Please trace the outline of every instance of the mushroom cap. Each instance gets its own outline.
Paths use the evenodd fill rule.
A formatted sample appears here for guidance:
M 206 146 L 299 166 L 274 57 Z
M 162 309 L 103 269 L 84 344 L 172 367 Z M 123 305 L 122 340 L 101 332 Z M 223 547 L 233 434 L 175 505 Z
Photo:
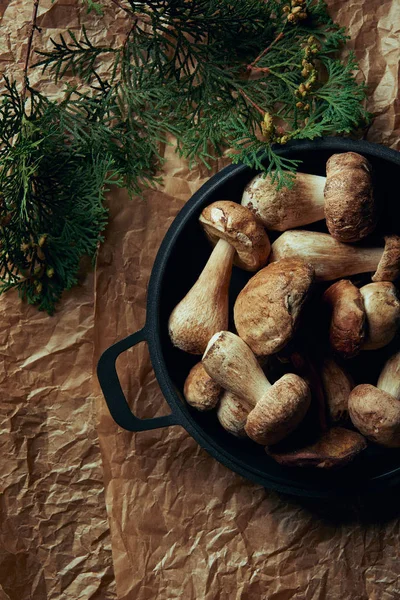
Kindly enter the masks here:
M 373 282 L 386 281 L 393 281 L 399 277 L 400 273 L 400 237 L 396 235 L 385 236 L 385 247 L 377 268 L 375 273 L 371 278 Z
M 326 167 L 327 175 L 324 194 L 325 198 L 325 216 L 328 229 L 331 235 L 336 239 L 342 242 L 357 242 L 373 231 L 376 226 L 378 217 L 371 179 L 371 167 L 367 159 L 359 154 L 352 152 L 332 155 L 327 162 Z
M 334 360 L 326 357 L 323 362 L 321 374 L 326 401 L 331 421 L 334 423 L 348 419 L 348 401 L 350 393 L 354 387 L 354 383 L 349 374 L 344 371 Z
M 271 445 L 280 441 L 294 431 L 303 419 L 310 405 L 311 395 L 308 385 L 303 379 L 294 374 L 286 374 L 270 387 L 249 414 L 245 428 L 247 435 L 254 441 L 263 445 Z
M 391 282 L 383 281 L 365 285 L 360 290 L 364 303 L 366 313 L 367 327 L 367 335 L 362 347 L 365 350 L 372 350 L 381 348 L 390 343 L 394 337 L 400 324 L 400 303 L 395 286 Z
M 363 298 L 359 289 L 348 280 L 340 280 L 329 287 L 325 292 L 322 299 L 332 308 L 329 336 L 332 349 L 345 358 L 351 358 L 359 353 L 365 337 L 365 325 L 366 317 Z
M 199 220 L 211 242 L 215 244 L 219 239 L 223 239 L 232 245 L 236 249 L 235 264 L 240 268 L 250 271 L 256 271 L 266 264 L 271 248 L 268 236 L 263 227 L 256 219 L 252 212 L 247 208 L 231 201 L 217 201 L 206 207 L 201 214 Z
M 255 176 L 246 186 L 243 194 L 241 203 L 252 211 L 267 229 L 282 231 L 317 221 L 324 218 L 324 193 L 325 177 L 297 172 L 293 186 L 290 190 L 286 186 L 278 190 L 276 183 L 272 181 L 272 176 L 261 173 Z
M 372 441 L 384 446 L 393 448 L 400 447 L 400 401 L 389 394 L 369 384 L 361 384 L 354 388 L 351 393 L 349 399 L 349 413 L 354 426 L 366 437 Z
M 294 258 L 288 258 L 270 264 L 253 276 L 239 294 L 234 306 L 234 319 L 236 328 L 240 337 L 248 344 L 255 354 L 261 356 L 276 353 L 284 347 L 293 335 L 302 308 L 308 295 L 309 290 L 314 278 L 313 268 L 302 260 Z
M 284 447 L 270 448 L 266 452 L 281 465 L 295 467 L 314 467 L 327 469 L 343 467 L 347 464 L 358 454 L 367 447 L 366 440 L 361 434 L 341 427 L 335 427 L 323 432 L 316 442 L 307 445 L 296 449 L 288 449 Z
M 184 395 L 188 404 L 201 411 L 211 410 L 217 405 L 221 390 L 221 386 L 216 383 L 206 372 L 201 362 L 199 362 L 191 369 L 184 385 Z
M 217 412 L 218 420 L 225 430 L 237 437 L 247 437 L 245 430 L 245 426 L 249 412 L 252 408 L 252 405 L 247 403 L 244 398 L 241 398 L 237 395 L 227 390 L 225 390 L 222 396 Z

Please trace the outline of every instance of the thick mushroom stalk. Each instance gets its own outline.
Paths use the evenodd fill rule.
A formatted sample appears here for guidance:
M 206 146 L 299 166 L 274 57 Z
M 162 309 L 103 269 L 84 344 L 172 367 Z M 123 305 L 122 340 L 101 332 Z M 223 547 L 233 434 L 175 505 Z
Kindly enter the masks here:
M 302 230 L 296 231 L 286 231 L 273 243 L 270 262 L 274 262 L 284 258 L 295 257 L 309 263 L 314 267 L 317 281 L 327 281 L 361 273 L 375 272 L 372 278 L 373 281 L 392 281 L 400 275 L 400 239 L 397 235 L 385 236 L 385 248 L 370 248 L 358 247 L 339 242 L 328 234 Z
M 220 386 L 207 374 L 200 360 L 190 371 L 184 385 L 184 397 L 189 404 L 200 411 L 205 411 L 213 409 L 217 404 L 222 391 Z
M 238 437 L 242 438 L 247 436 L 245 429 L 247 418 L 253 407 L 252 404 L 230 391 L 225 390 L 221 397 L 220 403 L 218 407 L 217 414 L 218 419 L 223 428 L 230 433 Z
M 387 361 L 381 373 L 376 387 L 369 384 L 361 384 L 354 388 L 349 397 L 349 414 L 354 425 L 365 437 L 383 446 L 394 448 L 400 447 L 400 351 Z
M 373 193 L 371 174 L 371 167 L 367 159 L 359 154 L 352 152 L 332 155 L 327 162 L 326 168 L 325 203 L 325 214 L 326 222 L 329 232 L 336 240 L 346 243 L 359 241 L 372 232 L 377 223 L 377 211 Z
M 244 399 L 253 407 L 247 418 L 245 429 L 248 436 L 257 443 L 267 445 L 276 443 L 291 433 L 302 421 L 310 405 L 310 391 L 305 381 L 296 375 L 287 373 L 272 386 L 266 378 L 253 353 L 244 341 L 234 334 L 227 331 L 220 331 L 211 338 L 202 360 L 206 372 L 218 383 L 226 389 Z
M 324 218 L 324 195 L 325 177 L 297 172 L 293 187 L 289 189 L 285 187 L 278 191 L 276 183 L 272 181 L 272 175 L 259 174 L 250 181 L 245 188 L 241 203 L 253 211 L 256 216 L 268 230 L 283 231 L 318 221 Z
M 200 217 L 200 221 L 208 236 L 216 244 L 204 269 L 196 283 L 172 312 L 169 321 L 169 333 L 173 344 L 186 352 L 197 354 L 203 354 L 209 340 L 215 332 L 228 328 L 228 293 L 233 262 L 245 270 L 256 271 L 266 263 L 270 250 L 269 240 L 263 227 L 256 220 L 250 210 L 233 202 L 221 201 L 212 204 L 204 209 Z
M 290 258 L 269 265 L 256 274 L 241 291 L 237 298 L 234 308 L 234 319 L 236 328 L 239 335 L 250 347 L 257 356 L 265 356 L 278 352 L 286 345 L 293 335 L 298 323 L 302 308 L 307 299 L 314 276 L 312 267 L 301 260 L 294 258 Z
M 330 344 L 333 350 L 344 358 L 350 358 L 355 356 L 362 350 L 375 350 L 383 347 L 392 341 L 400 325 L 400 304 L 395 286 L 390 282 L 376 282 L 366 285 L 359 289 L 348 280 L 340 280 L 332 285 L 325 291 L 323 299 L 330 308 L 331 316 L 329 332 Z
M 321 375 L 326 401 L 331 422 L 337 423 L 348 419 L 348 404 L 350 393 L 355 386 L 349 374 L 336 362 L 332 359 L 326 358 L 323 362 L 321 371 Z

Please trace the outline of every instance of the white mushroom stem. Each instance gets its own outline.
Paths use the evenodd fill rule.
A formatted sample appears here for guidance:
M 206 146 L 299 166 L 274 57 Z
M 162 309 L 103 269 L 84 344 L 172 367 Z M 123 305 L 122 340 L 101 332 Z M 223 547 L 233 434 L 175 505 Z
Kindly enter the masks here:
M 169 322 L 169 331 L 172 342 L 183 350 L 195 354 L 202 354 L 208 341 L 215 331 L 226 329 L 228 325 L 228 293 L 235 250 L 233 246 L 223 239 L 219 239 L 210 256 L 208 261 L 196 283 L 176 307 L 171 314 Z
M 211 377 L 225 389 L 244 399 L 253 408 L 271 386 L 260 366 L 254 354 L 241 338 L 230 332 L 218 332 L 210 339 L 202 360 L 205 369 Z
M 300 258 L 314 267 L 316 280 L 332 280 L 360 273 L 375 271 L 384 253 L 384 248 L 364 248 L 338 242 L 328 234 L 301 230 L 296 231 L 286 231 L 273 243 L 270 262 L 275 262 L 284 258 L 293 257 Z
M 263 224 L 268 229 L 279 231 L 283 231 L 324 219 L 324 190 L 326 178 L 320 176 L 297 172 L 292 189 L 284 188 L 278 190 L 276 182 L 272 182 L 272 178 L 261 173 L 251 180 L 244 190 L 241 203 L 252 210 L 256 216 Z
M 378 379 L 377 388 L 389 394 L 395 398 L 395 399 L 400 400 L 400 351 L 391 357 L 385 364 L 383 369 Z
M 230 433 L 238 437 L 246 437 L 245 427 L 248 415 L 253 406 L 244 399 L 229 391 L 225 390 L 221 398 L 217 413 L 218 420 L 224 429 Z

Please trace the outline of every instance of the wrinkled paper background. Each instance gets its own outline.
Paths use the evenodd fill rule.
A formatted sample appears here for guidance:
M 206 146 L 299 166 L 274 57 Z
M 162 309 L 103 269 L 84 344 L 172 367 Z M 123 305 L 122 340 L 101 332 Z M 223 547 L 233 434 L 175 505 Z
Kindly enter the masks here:
M 139 328 L 145 323 L 146 288 L 157 249 L 175 215 L 189 197 L 212 173 L 199 169 L 191 170 L 168 149 L 163 187 L 131 202 L 118 190 L 109 200 L 111 221 L 94 276 L 91 272 L 80 287 L 67 294 L 56 316 L 50 318 L 22 305 L 12 293 L 0 299 L 1 323 L 1 447 L 0 600 L 106 600 L 117 597 L 121 600 L 223 600 L 227 599 L 310 600 L 390 600 L 400 598 L 398 494 L 350 504 L 295 500 L 272 493 L 242 479 L 209 457 L 180 426 L 132 435 L 116 426 L 109 415 L 92 369 L 103 349 Z M 377 116 L 366 138 L 400 149 L 399 100 L 400 4 L 389 0 L 357 0 L 350 2 L 328 1 L 333 16 L 349 30 L 363 75 L 369 86 L 369 109 Z M 144 343 L 119 358 L 118 369 L 132 407 L 139 417 L 169 413 L 154 376 Z M 0 65 L 8 72 L 22 61 L 31 3 L 0 1 Z M 35 46 L 45 47 L 50 37 L 69 27 L 78 30 L 82 16 L 73 0 L 42 0 L 39 11 L 41 32 Z M 114 42 L 124 31 L 124 13 L 111 10 L 107 12 L 107 36 Z M 46 76 L 32 80 L 56 93 L 57 89 Z M 92 17 L 88 29 L 103 36 L 105 30 L 97 28 L 96 17 Z M 226 163 L 219 161 L 213 173 Z

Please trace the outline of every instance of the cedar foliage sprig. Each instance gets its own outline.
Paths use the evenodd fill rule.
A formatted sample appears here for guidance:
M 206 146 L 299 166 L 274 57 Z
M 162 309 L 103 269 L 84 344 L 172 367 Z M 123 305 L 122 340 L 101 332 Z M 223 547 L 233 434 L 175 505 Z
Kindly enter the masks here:
M 351 53 L 346 62 L 337 59 L 337 51 L 347 40 L 344 30 L 333 23 L 322 0 L 268 0 L 154 0 L 147 2 L 112 0 L 123 11 L 126 19 L 126 41 L 119 47 L 94 44 L 84 27 L 79 35 L 70 31 L 53 41 L 52 50 L 41 53 L 36 66 L 50 72 L 58 82 L 71 73 L 76 77 L 76 86 L 67 85 L 64 101 L 53 102 L 29 87 L 27 73 L 22 94 L 18 94 L 15 84 L 6 80 L 0 110 L 0 223 L 1 228 L 0 275 L 3 290 L 16 286 L 22 297 L 51 313 L 62 292 L 75 284 L 82 254 L 94 256 L 107 220 L 103 196 L 111 182 L 126 186 L 132 195 L 155 182 L 156 170 L 162 160 L 161 149 L 171 134 L 177 138 L 177 151 L 192 162 L 201 161 L 208 166 L 228 149 L 232 160 L 273 174 L 279 186 L 290 185 L 298 162 L 286 159 L 276 152 L 276 147 L 291 139 L 314 138 L 325 134 L 349 133 L 369 118 L 363 107 L 365 87 L 356 83 L 353 74 L 358 67 Z M 101 14 L 103 6 L 94 0 L 85 0 L 87 10 Z M 102 67 L 105 61 L 112 66 L 105 73 Z

